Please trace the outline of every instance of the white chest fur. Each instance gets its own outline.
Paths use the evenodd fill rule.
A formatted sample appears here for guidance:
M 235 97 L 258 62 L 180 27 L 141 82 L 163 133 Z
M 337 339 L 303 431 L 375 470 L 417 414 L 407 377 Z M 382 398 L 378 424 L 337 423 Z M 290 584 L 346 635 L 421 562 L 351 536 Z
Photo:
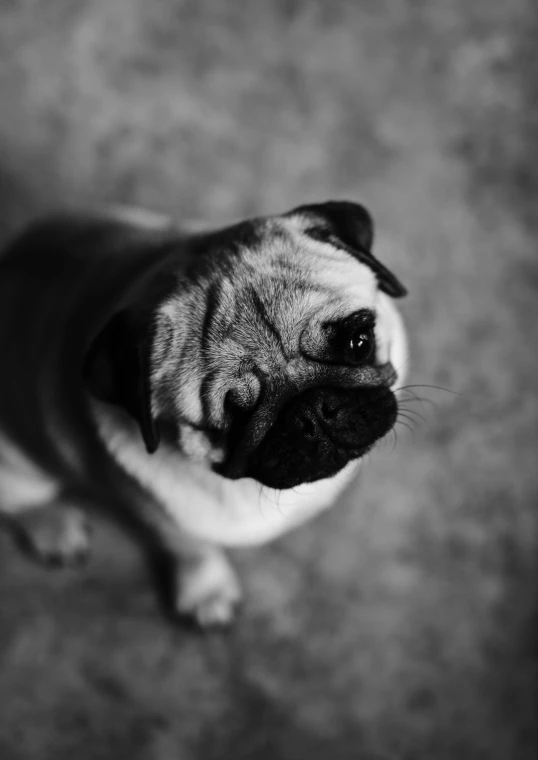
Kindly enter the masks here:
M 111 453 L 120 464 L 145 487 L 155 495 L 163 507 L 182 529 L 197 537 L 225 546 L 253 545 L 266 542 L 306 521 L 320 511 L 330 506 L 356 473 L 360 463 L 351 463 L 334 477 L 288 490 L 279 491 L 262 486 L 252 479 L 228 480 L 200 465 L 187 461 L 178 451 L 162 445 L 155 454 L 149 455 L 146 451 L 135 424 L 121 411 L 106 404 L 95 403 L 96 417 L 101 435 Z

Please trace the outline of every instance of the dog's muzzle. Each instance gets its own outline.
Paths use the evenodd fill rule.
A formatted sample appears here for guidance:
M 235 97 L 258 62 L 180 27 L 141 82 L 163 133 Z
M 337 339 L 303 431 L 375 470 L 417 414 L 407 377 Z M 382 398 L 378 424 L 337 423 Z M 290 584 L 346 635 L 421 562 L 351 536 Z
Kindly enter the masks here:
M 397 402 L 393 393 L 385 388 L 350 390 L 324 388 L 307 391 L 291 401 L 282 409 L 275 422 L 261 443 L 249 457 L 245 474 L 270 487 L 281 489 L 294 487 L 300 484 L 333 476 L 352 460 L 360 458 L 369 451 L 376 441 L 383 437 L 395 424 L 397 413 Z
M 360 458 L 393 427 L 397 416 L 397 401 L 389 386 L 389 378 L 395 375 L 378 373 L 377 384 L 348 387 L 326 385 L 310 387 L 292 395 L 264 415 L 262 409 L 244 426 L 244 433 L 237 435 L 235 451 L 230 460 L 218 469 L 221 474 L 230 478 L 250 477 L 269 487 L 283 489 L 333 476 L 352 460 Z

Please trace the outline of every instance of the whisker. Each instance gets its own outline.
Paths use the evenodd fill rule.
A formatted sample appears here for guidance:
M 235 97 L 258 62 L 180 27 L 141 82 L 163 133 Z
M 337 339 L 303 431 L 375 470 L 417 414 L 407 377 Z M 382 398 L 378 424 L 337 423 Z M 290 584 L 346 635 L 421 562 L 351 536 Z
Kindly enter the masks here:
M 396 423 L 396 424 L 400 424 L 407 428 L 411 433 L 413 442 L 414 442 L 415 438 L 415 432 L 412 426 L 411 426 L 399 419 L 398 419 Z
M 417 395 L 414 391 L 404 388 L 396 390 L 398 393 L 403 390 L 408 393 L 411 394 L 411 398 L 405 398 L 404 400 L 406 403 L 415 401 L 420 402 L 424 402 L 429 403 L 433 406 L 437 406 L 437 403 L 433 400 L 426 397 L 421 397 Z
M 439 390 L 459 396 L 463 396 L 464 394 L 458 392 L 444 387 L 435 385 L 427 384 L 414 384 L 410 385 L 402 386 L 399 390 L 406 390 L 416 388 L 427 388 Z
M 409 431 L 414 432 L 412 427 L 408 424 L 400 419 L 397 419 L 396 424 L 400 424 L 407 428 Z
M 271 507 L 276 507 L 280 511 L 278 496 L 280 493 L 280 491 L 277 492 L 277 499 L 275 500 L 271 498 L 268 492 L 264 492 L 264 487 L 262 483 L 258 483 L 259 492 L 258 505 L 259 510 L 263 516 L 264 511 L 264 507 L 270 506 Z
M 394 426 L 383 438 L 381 442 L 385 445 L 390 443 L 391 447 L 389 455 L 392 455 L 395 449 L 396 445 L 397 438 L 395 428 L 394 430 Z
M 408 410 L 402 410 L 400 407 L 397 414 L 397 418 L 403 417 L 404 418 L 408 420 L 412 425 L 416 426 L 419 424 L 415 418 L 410 416 L 405 412 Z
M 431 404 L 434 408 L 438 408 L 438 402 L 434 401 L 434 400 L 423 397 L 414 397 L 408 398 L 401 398 L 406 403 L 410 403 L 417 402 L 421 404 L 427 403 Z
M 414 409 L 409 409 L 405 407 L 399 406 L 399 411 L 405 412 L 408 414 L 414 415 L 427 425 L 429 425 L 429 422 L 424 415 L 423 415 Z
M 394 432 L 394 428 L 391 428 L 377 443 L 377 447 L 382 447 L 380 446 L 387 447 L 391 442 L 392 444 L 392 435 Z M 390 453 L 392 453 L 392 448 Z

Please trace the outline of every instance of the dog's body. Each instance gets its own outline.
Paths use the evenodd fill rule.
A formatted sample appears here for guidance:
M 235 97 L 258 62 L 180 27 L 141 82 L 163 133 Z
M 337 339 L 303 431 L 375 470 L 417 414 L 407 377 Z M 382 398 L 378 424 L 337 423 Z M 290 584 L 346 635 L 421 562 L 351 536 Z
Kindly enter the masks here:
M 129 212 L 108 216 L 58 218 L 46 221 L 15 239 L 0 262 L 1 351 L 10 369 L 0 388 L 0 510 L 29 533 L 37 524 L 32 543 L 42 553 L 59 551 L 43 526 L 48 512 L 58 514 L 60 552 L 81 554 L 87 541 L 80 506 L 106 503 L 133 517 L 177 565 L 176 610 L 193 615 L 202 623 L 228 622 L 240 595 L 236 577 L 218 547 L 255 544 L 272 539 L 330 505 L 356 472 L 362 455 L 394 425 L 397 407 L 392 390 L 407 360 L 404 328 L 391 298 L 405 294 L 399 282 L 370 254 L 372 227 L 368 214 L 356 204 L 332 203 L 299 208 L 283 216 L 254 220 L 210 233 L 182 233 L 161 217 Z

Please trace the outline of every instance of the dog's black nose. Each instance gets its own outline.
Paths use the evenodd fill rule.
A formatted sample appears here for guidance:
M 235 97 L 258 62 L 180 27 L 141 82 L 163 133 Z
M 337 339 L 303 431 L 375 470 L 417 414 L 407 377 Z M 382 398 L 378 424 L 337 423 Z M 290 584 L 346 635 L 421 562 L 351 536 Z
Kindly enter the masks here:
M 303 440 L 312 441 L 328 438 L 334 445 L 343 448 L 355 448 L 362 445 L 378 434 L 378 428 L 386 426 L 385 415 L 387 411 L 386 405 L 393 406 L 393 396 L 384 388 L 363 389 L 351 399 L 348 394 L 339 389 L 323 388 L 311 390 L 301 395 L 300 399 L 287 410 L 286 419 L 286 428 L 290 433 L 299 434 Z
M 306 394 L 299 404 L 288 410 L 286 420 L 288 430 L 299 433 L 306 439 L 319 437 L 326 426 L 338 425 L 344 413 L 342 403 L 335 394 L 314 392 Z

